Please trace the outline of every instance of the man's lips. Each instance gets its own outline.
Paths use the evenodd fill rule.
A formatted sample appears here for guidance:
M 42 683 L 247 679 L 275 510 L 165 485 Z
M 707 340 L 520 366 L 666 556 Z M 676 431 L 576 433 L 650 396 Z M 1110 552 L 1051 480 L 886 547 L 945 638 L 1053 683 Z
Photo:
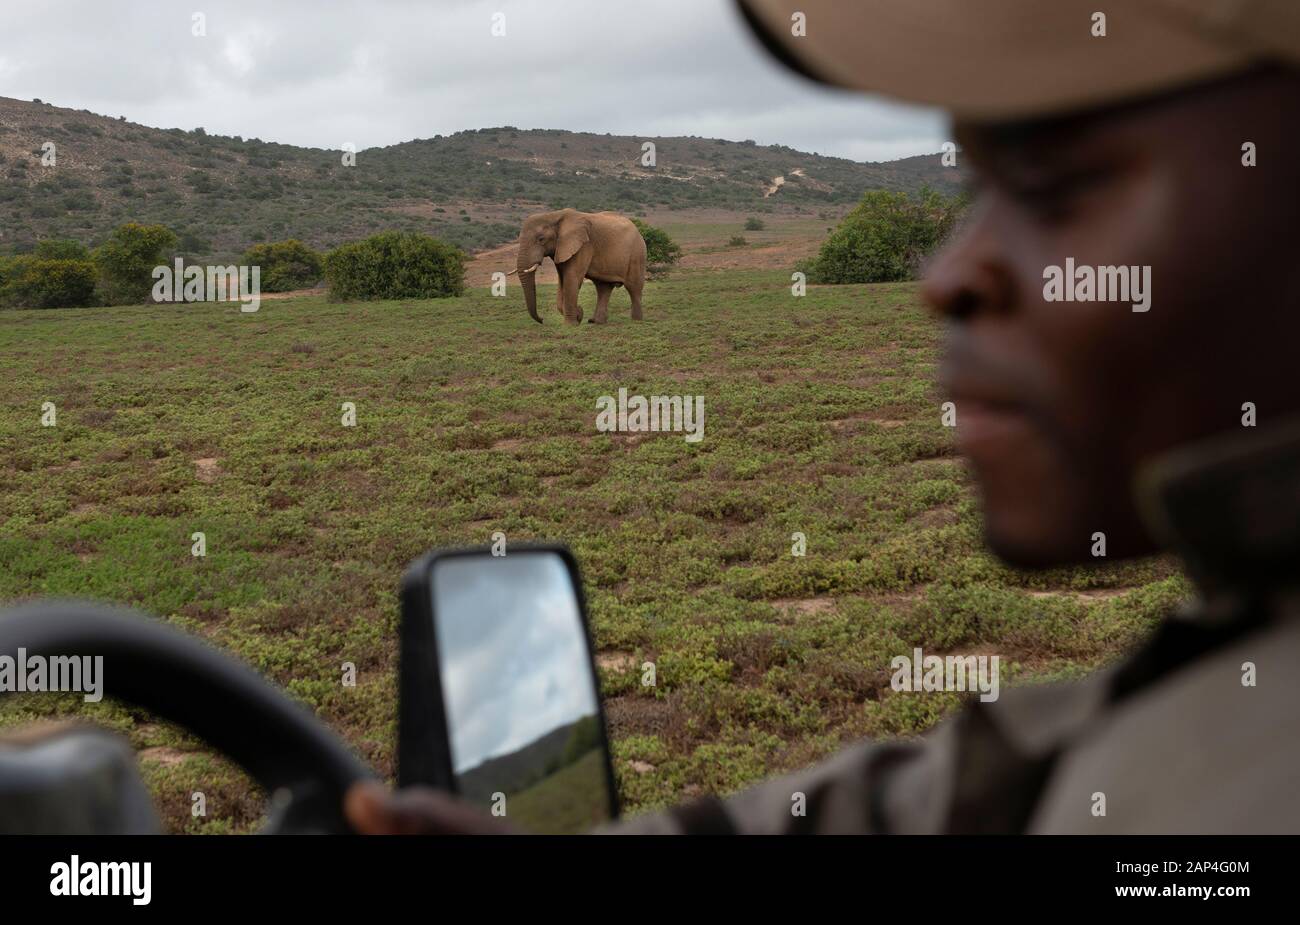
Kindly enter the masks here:
M 1006 450 L 1009 442 L 1025 440 L 1038 425 L 1029 396 L 1033 394 L 1022 369 L 1007 359 L 997 358 L 979 349 L 964 328 L 949 329 L 937 382 L 944 398 L 954 403 L 956 414 L 957 445 L 963 454 L 974 456 Z
M 1003 447 L 1009 442 L 1024 438 L 1032 428 L 1032 419 L 1024 405 L 1004 400 L 973 397 L 963 397 L 960 393 L 952 397 L 956 411 L 956 436 L 958 447 L 966 455 L 977 456 L 992 448 Z

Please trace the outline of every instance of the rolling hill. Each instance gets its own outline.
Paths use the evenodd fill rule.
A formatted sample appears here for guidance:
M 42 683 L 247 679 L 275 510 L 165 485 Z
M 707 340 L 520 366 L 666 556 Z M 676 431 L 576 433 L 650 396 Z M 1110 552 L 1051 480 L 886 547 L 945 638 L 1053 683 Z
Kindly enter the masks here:
M 562 206 L 662 215 L 665 211 L 720 210 L 828 218 L 842 213 L 869 188 L 914 189 L 925 183 L 943 190 L 955 189 L 961 176 L 933 155 L 872 164 L 799 152 L 787 147 L 693 137 L 631 137 L 505 127 L 467 131 L 357 152 L 354 166 L 344 166 L 342 152 L 175 129 L 159 129 L 41 102 L 0 99 L 0 253 L 24 252 L 45 237 L 72 237 L 94 246 L 114 226 L 127 221 L 161 222 L 176 231 L 187 256 L 233 258 L 254 242 L 296 237 L 322 249 L 384 229 L 422 230 L 475 252 L 513 240 L 523 215 Z M 656 144 L 657 166 L 640 166 L 644 141 Z M 42 155 L 52 141 L 56 164 L 43 166 Z
M 579 723 L 594 724 L 598 722 L 592 715 L 555 728 L 515 751 L 494 756 L 458 774 L 458 790 L 468 798 L 488 804 L 494 792 L 514 793 L 533 786 L 546 777 L 565 767 L 565 753 Z

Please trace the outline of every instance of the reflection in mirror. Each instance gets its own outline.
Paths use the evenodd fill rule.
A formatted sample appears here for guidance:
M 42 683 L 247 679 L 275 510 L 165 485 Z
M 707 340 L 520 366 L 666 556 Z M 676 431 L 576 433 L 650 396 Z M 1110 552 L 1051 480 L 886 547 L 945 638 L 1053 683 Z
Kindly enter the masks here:
M 486 554 L 451 556 L 435 560 L 431 584 L 439 671 L 457 791 L 470 802 L 504 817 L 520 829 L 540 833 L 578 833 L 610 818 L 612 802 L 604 733 L 598 708 L 597 689 L 576 592 L 564 559 L 550 551 L 522 551 L 499 557 Z

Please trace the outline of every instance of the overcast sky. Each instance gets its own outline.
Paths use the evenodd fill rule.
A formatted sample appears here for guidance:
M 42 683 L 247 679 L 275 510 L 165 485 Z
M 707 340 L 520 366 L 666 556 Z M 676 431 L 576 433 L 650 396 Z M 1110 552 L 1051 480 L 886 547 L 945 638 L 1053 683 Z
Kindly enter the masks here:
M 820 88 L 775 65 L 750 36 L 729 0 L 320 0 L 107 0 L 6 0 L 0 7 L 0 95 L 96 112 L 156 127 L 177 127 L 329 149 L 350 141 L 361 149 L 463 130 L 502 125 L 639 135 L 693 135 L 755 141 L 867 161 L 936 152 L 947 135 L 939 113 Z M 193 13 L 205 14 L 206 36 L 193 36 Z M 504 14 L 505 36 L 492 36 L 494 14 Z

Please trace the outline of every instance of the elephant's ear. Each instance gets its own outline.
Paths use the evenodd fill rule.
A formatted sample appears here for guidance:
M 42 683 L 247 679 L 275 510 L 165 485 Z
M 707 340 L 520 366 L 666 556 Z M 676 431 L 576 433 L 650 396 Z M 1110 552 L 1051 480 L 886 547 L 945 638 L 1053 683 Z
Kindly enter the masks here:
M 553 259 L 555 263 L 562 263 L 573 258 L 582 247 L 590 241 L 590 222 L 586 216 L 576 214 L 563 217 L 560 221 L 557 244 Z

